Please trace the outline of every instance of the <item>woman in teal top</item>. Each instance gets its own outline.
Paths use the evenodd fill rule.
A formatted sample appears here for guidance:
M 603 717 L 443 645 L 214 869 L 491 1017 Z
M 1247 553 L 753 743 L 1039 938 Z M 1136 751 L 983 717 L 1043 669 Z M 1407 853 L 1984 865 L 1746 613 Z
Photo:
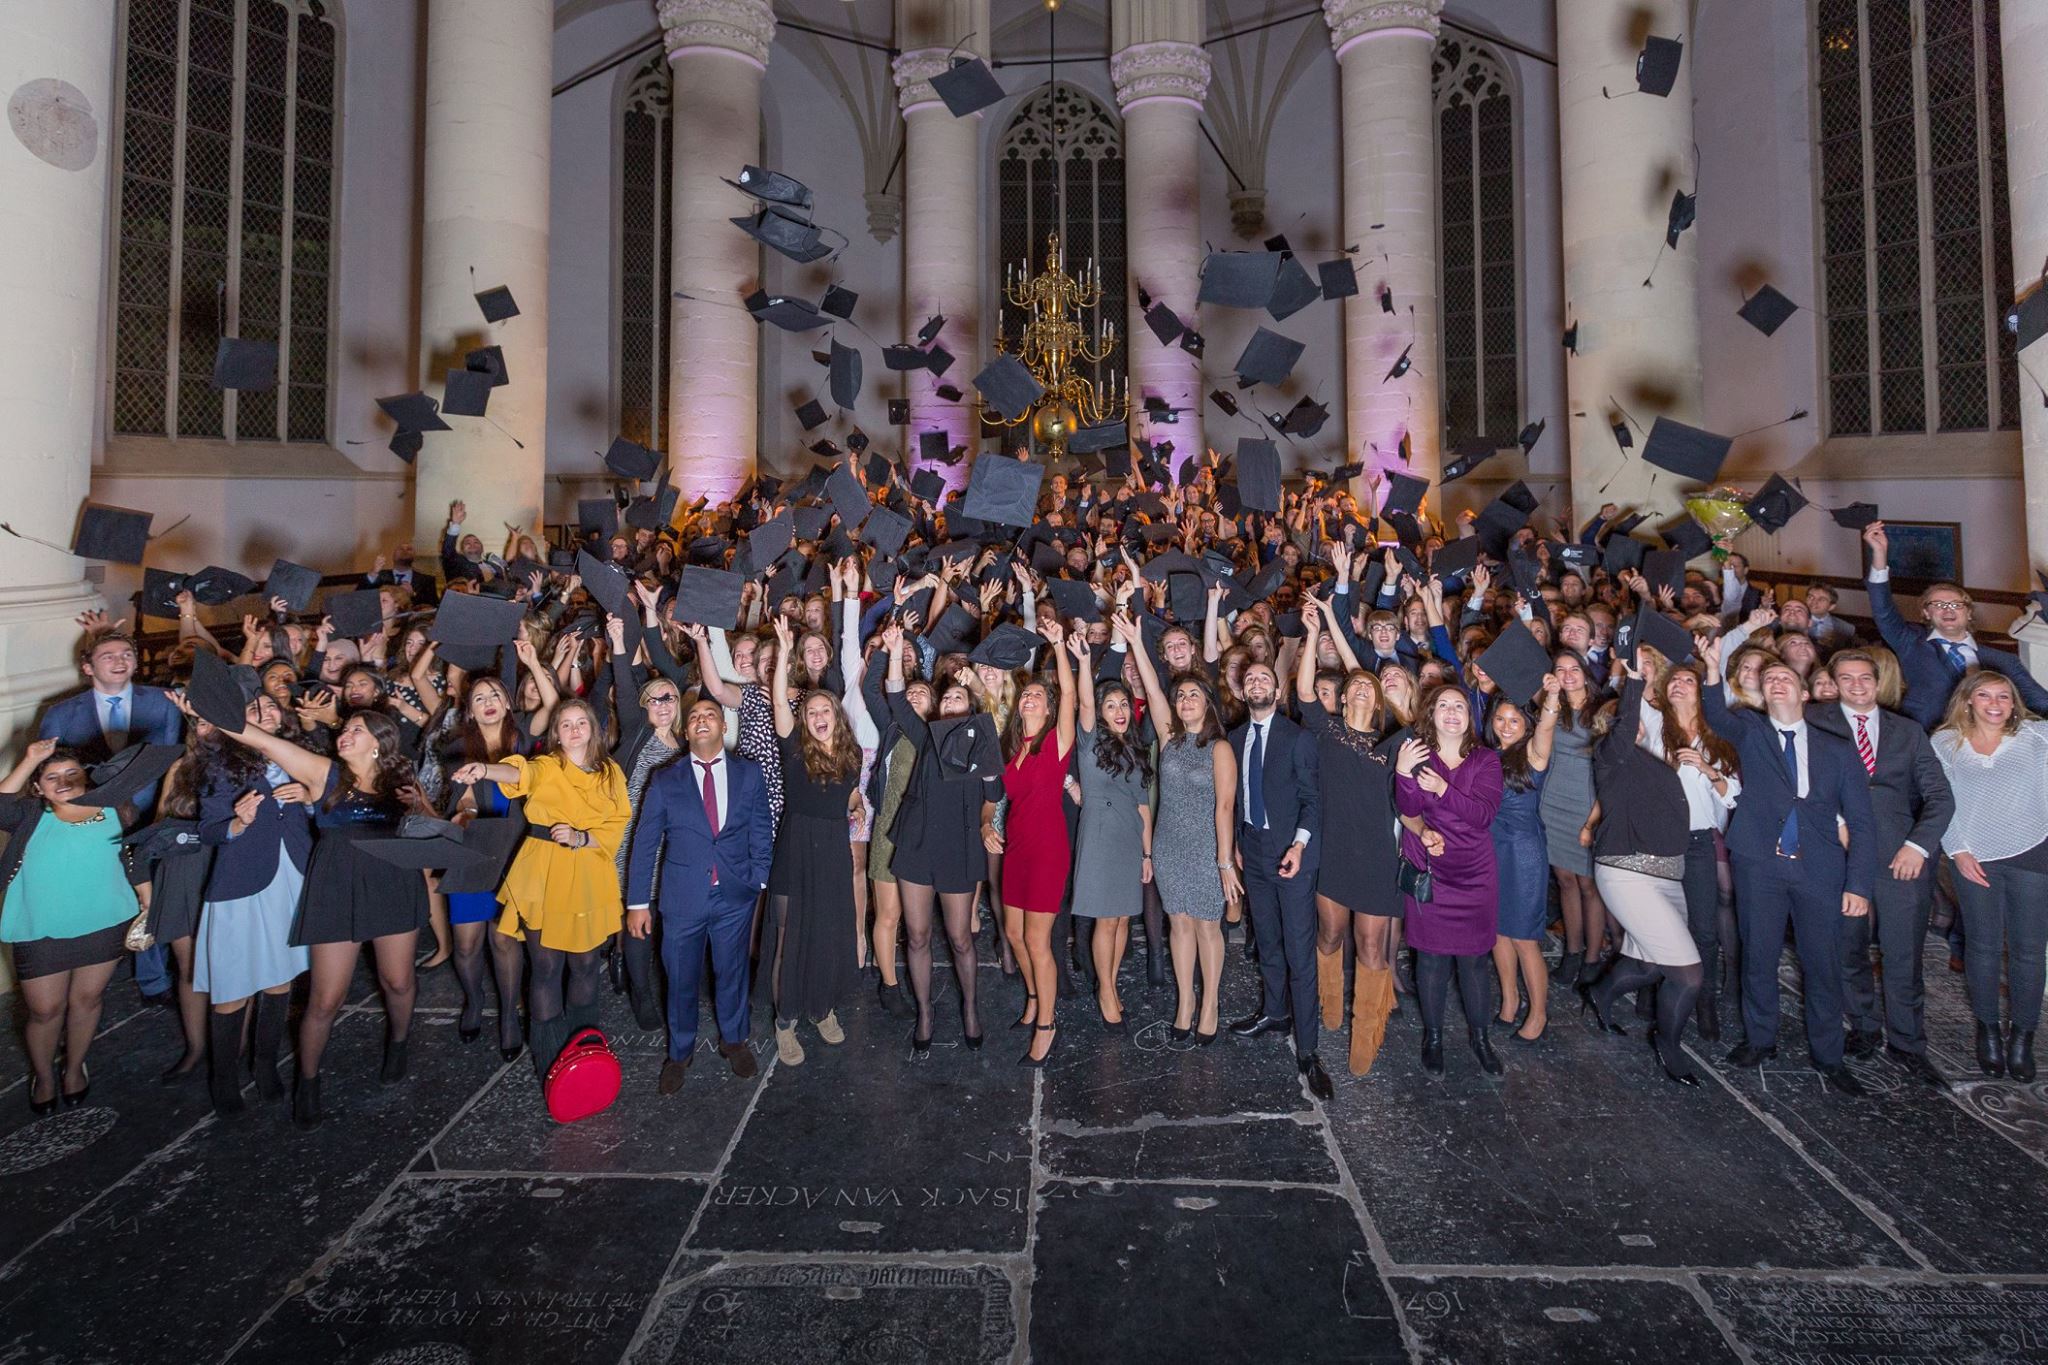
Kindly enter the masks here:
M 104 991 L 124 950 L 125 927 L 149 898 L 148 875 L 134 869 L 124 855 L 121 827 L 112 809 L 71 804 L 88 790 L 86 771 L 75 753 L 47 739 L 28 744 L 21 760 L 0 784 L 0 829 L 10 836 L 0 859 L 0 940 L 10 944 L 28 1015 L 25 1042 L 32 1069 L 30 1104 L 38 1117 L 56 1111 L 61 1093 L 54 1068 L 60 1032 L 64 1038 L 65 1066 L 61 1097 L 66 1108 L 84 1103 L 90 1087 L 86 1058 L 101 1015 Z

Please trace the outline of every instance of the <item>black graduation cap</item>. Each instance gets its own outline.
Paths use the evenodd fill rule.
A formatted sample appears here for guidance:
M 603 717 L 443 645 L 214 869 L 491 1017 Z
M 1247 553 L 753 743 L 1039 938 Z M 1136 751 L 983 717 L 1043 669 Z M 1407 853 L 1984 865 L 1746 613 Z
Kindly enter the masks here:
M 877 506 L 871 510 L 862 526 L 860 536 L 861 542 L 874 546 L 880 556 L 889 557 L 899 553 L 912 528 L 911 519 L 886 506 Z
M 1171 345 L 1177 341 L 1185 329 L 1177 316 L 1164 302 L 1155 302 L 1143 312 L 1143 319 L 1161 345 Z
M 1168 604 L 1175 618 L 1184 624 L 1202 620 L 1206 614 L 1207 588 L 1201 574 L 1176 572 L 1166 576 Z
M 790 509 L 797 537 L 804 540 L 816 540 L 824 533 L 832 514 L 829 508 L 817 506 L 801 506 Z
M 487 322 L 495 324 L 503 322 L 519 315 L 520 311 L 509 288 L 505 286 L 498 286 L 475 293 L 475 298 Z
M 820 311 L 832 316 L 850 320 L 858 297 L 858 293 L 835 284 L 828 287 L 820 302 Z
M 84 506 L 79 527 L 73 542 L 72 553 L 82 558 L 134 565 L 142 563 L 148 540 L 153 513 L 91 503 Z
M 1696 218 L 1697 195 L 1678 190 L 1674 192 L 1674 198 L 1669 211 L 1667 225 L 1667 246 L 1676 249 L 1681 233 L 1694 225 Z
M 893 466 L 889 457 L 879 451 L 870 451 L 864 463 L 864 469 L 868 483 L 879 489 L 887 485 L 893 476 Z
M 1770 284 L 1764 284 L 1746 300 L 1738 311 L 1738 315 L 1767 337 L 1773 335 L 1797 310 L 1797 305 Z
M 1310 397 L 1304 396 L 1274 425 L 1281 434 L 1306 438 L 1315 436 L 1327 422 L 1329 415 L 1328 407 L 1316 402 Z
M 586 534 L 593 533 L 609 537 L 618 529 L 618 507 L 615 499 L 607 497 L 600 499 L 580 499 L 577 504 L 577 523 L 579 532 Z
M 1682 40 L 1649 35 L 1638 57 L 1636 75 L 1639 92 L 1667 98 L 1673 87 L 1678 73 L 1683 51 Z
M 951 403 L 959 402 L 963 396 L 963 391 L 956 386 L 949 384 L 940 384 L 935 387 L 934 393 L 940 400 Z
M 806 185 L 792 177 L 756 166 L 745 165 L 737 181 L 725 178 L 726 183 L 759 201 L 779 204 L 807 213 L 813 208 L 813 194 Z
M 1533 500 L 1524 484 L 1517 482 L 1505 493 L 1493 500 L 1480 512 L 1475 525 L 1476 537 L 1486 551 L 1496 559 L 1505 559 L 1508 547 L 1515 534 L 1525 527 L 1532 508 Z
M 217 566 L 209 566 L 199 572 L 188 577 L 186 585 L 198 603 L 211 606 L 219 606 L 253 592 L 256 586 L 254 581 L 236 572 Z
M 423 435 L 415 430 L 400 429 L 394 433 L 387 447 L 396 456 L 408 464 L 413 463 L 423 447 Z
M 1068 444 L 1069 451 L 1077 455 L 1096 453 L 1127 446 L 1129 439 L 1127 423 L 1123 421 L 1114 421 L 1083 428 L 1076 432 Z
M 1602 562 L 1609 575 L 1615 575 L 1640 567 L 1649 549 L 1646 543 L 1629 535 L 1617 533 L 1607 537 L 1602 545 Z
M 1669 587 L 1674 596 L 1684 588 L 1686 556 L 1677 549 L 1648 551 L 1644 556 L 1641 572 L 1646 582 L 1653 591 L 1659 587 Z
M 509 377 L 502 346 L 493 344 L 468 351 L 465 355 L 465 369 L 488 376 L 492 387 L 509 385 Z
M 784 512 L 755 528 L 749 536 L 743 551 L 744 564 L 734 566 L 746 577 L 753 577 L 766 570 L 790 548 L 795 536 L 795 527 L 790 512 Z
M 1662 415 L 1656 418 L 1644 446 L 1642 458 L 1648 463 L 1695 482 L 1706 484 L 1715 481 L 1732 445 L 1732 439 L 1678 422 Z
M 1384 377 L 1382 382 L 1390 382 L 1405 375 L 1412 366 L 1411 355 L 1414 343 L 1410 343 L 1402 352 Z
M 1744 504 L 1744 510 L 1754 524 L 1773 534 L 1782 529 L 1796 513 L 1807 505 L 1807 498 L 1779 475 L 1773 474 L 1761 490 Z
M 1330 473 L 1331 480 L 1335 482 L 1342 482 L 1362 476 L 1364 469 L 1363 461 L 1338 465 Z
M 1541 437 L 1547 425 L 1547 419 L 1540 419 L 1524 426 L 1516 439 L 1525 456 L 1531 453 Z
M 1106 472 L 1112 478 L 1122 480 L 1128 478 L 1132 469 L 1131 453 L 1128 442 L 1109 445 L 1102 452 Z
M 112 807 L 131 802 L 147 788 L 161 780 L 184 753 L 183 744 L 135 744 L 125 748 L 106 761 L 93 766 L 89 774 L 90 790 L 73 800 L 73 804 L 94 807 Z
M 1473 536 L 1448 541 L 1436 551 L 1429 566 L 1429 573 L 1443 582 L 1448 586 L 1468 575 L 1476 568 L 1481 546 L 1480 538 Z
M 1632 449 L 1634 445 L 1634 439 L 1632 430 L 1625 418 L 1617 416 L 1611 423 L 1611 429 L 1615 437 L 1618 447 L 1624 450 Z
M 840 409 L 850 409 L 856 405 L 862 383 L 862 359 L 859 350 L 839 343 L 835 337 L 830 346 L 829 385 L 834 402 Z
M 1881 514 L 1877 503 L 1857 502 L 1838 509 L 1830 509 L 1830 516 L 1837 526 L 1859 532 L 1871 524 L 1881 519 Z
M 336 638 L 357 639 L 375 632 L 383 623 L 383 609 L 379 592 L 374 589 L 363 589 L 331 596 L 324 605 L 324 614 L 331 619 Z M 450 594 L 450 598 L 474 594 Z
M 933 345 L 925 354 L 925 367 L 934 377 L 944 375 L 953 365 L 955 358 L 953 354 L 940 345 Z
M 444 894 L 490 894 L 495 892 L 507 869 L 524 842 L 528 831 L 527 821 L 520 814 L 474 819 L 460 831 L 464 861 L 448 864 L 437 888 Z
M 966 117 L 1005 99 L 1006 93 L 985 62 L 979 58 L 955 57 L 950 69 L 930 78 L 930 85 L 955 118 Z
M 769 295 L 765 291 L 757 290 L 745 299 L 744 306 L 757 321 L 769 323 L 787 331 L 804 332 L 830 325 L 830 319 L 807 300 L 791 296 Z
M 653 478 L 659 463 L 659 457 L 646 447 L 623 436 L 614 439 L 604 457 L 605 466 L 616 478 L 636 483 Z
M 2008 312 L 2005 321 L 2007 328 L 2015 334 L 2016 350 L 2022 352 L 2048 332 L 2048 284 L 2036 288 L 2024 298 L 2018 299 Z
M 313 591 L 319 590 L 319 573 L 302 565 L 296 565 L 287 558 L 270 565 L 270 574 L 262 583 L 262 597 L 267 598 L 283 598 L 287 612 L 301 612 L 313 604 Z
M 1001 456 L 990 456 L 976 460 L 972 467 L 968 489 L 960 508 L 961 513 L 973 519 L 1021 528 L 1032 524 L 1045 470 L 1037 464 Z
M 1244 593 L 1254 601 L 1262 601 L 1278 589 L 1287 577 L 1287 562 L 1276 556 L 1249 579 L 1244 585 Z
M 1390 315 L 1395 314 L 1396 310 L 1393 294 L 1390 285 L 1383 282 L 1380 289 L 1379 298 L 1382 313 Z
M 441 599 L 429 630 L 429 638 L 438 644 L 477 649 L 510 645 L 518 635 L 526 610 L 523 602 L 475 593 L 450 593 Z
M 1015 355 L 1001 354 L 987 364 L 974 378 L 972 382 L 989 408 L 1006 420 L 1020 419 L 1044 393 L 1044 388 Z
M 970 655 L 970 662 L 1013 671 L 1028 668 L 1044 640 L 1034 632 L 1013 624 L 1005 623 L 999 625 L 978 644 Z
M 905 398 L 892 398 L 887 400 L 887 420 L 891 426 L 900 426 L 909 422 L 909 400 Z
M 815 454 L 829 460 L 835 460 L 845 452 L 837 443 L 828 438 L 812 443 L 809 449 Z M 814 488 L 823 481 L 823 468 L 813 471 L 817 478 L 807 478 L 806 482 Z
M 156 821 L 125 834 L 121 842 L 132 850 L 132 856 L 147 868 L 168 858 L 203 852 L 205 846 L 200 838 L 198 821 L 187 819 L 165 819 Z M 81 798 L 74 804 L 89 804 Z
M 1276 321 L 1282 320 L 1315 302 L 1320 296 L 1319 286 L 1292 254 L 1283 256 L 1266 309 Z
M 1695 652 L 1692 636 L 1683 626 L 1659 610 L 1652 603 L 1646 602 L 1639 607 L 1632 634 L 1633 645 L 1637 649 L 1646 646 L 1654 649 L 1674 665 L 1682 665 L 1690 660 Z
M 246 725 L 246 708 L 250 700 L 234 670 L 223 658 L 206 649 L 198 649 L 193 655 L 190 677 L 186 691 L 187 703 L 199 718 L 227 733 L 240 734 Z
M 1542 690 L 1544 677 L 1551 671 L 1551 660 L 1543 646 L 1522 620 L 1516 619 L 1510 622 L 1476 660 L 1478 666 L 1495 683 L 1499 697 L 1524 708 Z
M 493 387 L 489 374 L 465 369 L 446 371 L 442 409 L 443 414 L 470 417 L 485 417 L 490 394 Z
M 1325 299 L 1340 299 L 1356 295 L 1359 291 L 1354 265 L 1348 258 L 1341 256 L 1318 264 L 1318 280 L 1321 296 Z
M 895 344 L 884 347 L 883 354 L 885 368 L 893 372 L 901 372 L 925 369 L 928 363 L 926 353 L 920 346 L 907 344 Z
M 938 654 L 968 650 L 979 632 L 979 619 L 974 613 L 956 601 L 950 603 L 937 621 L 929 624 L 926 631 L 927 641 Z
M 1688 516 L 1673 526 L 1666 528 L 1661 532 L 1673 552 L 1681 555 L 1681 563 L 1687 563 L 1712 549 L 1712 538 L 1709 532 L 1694 519 Z
M 795 407 L 795 414 L 803 430 L 810 431 L 828 421 L 828 414 L 821 403 L 814 396 Z
M 738 621 L 744 580 L 737 573 L 701 565 L 685 565 L 681 572 L 677 594 L 671 607 L 672 618 L 681 624 L 698 624 L 730 630 Z
M 1579 339 L 1578 334 L 1579 324 L 1574 320 L 1562 335 L 1562 343 L 1565 350 L 1575 356 L 1578 352 Z
M 402 817 L 392 837 L 364 839 L 356 842 L 362 851 L 401 868 L 422 870 L 466 868 L 484 860 L 482 852 L 468 849 L 463 829 L 449 821 L 413 814 Z
M 453 430 L 440 418 L 438 407 L 432 398 L 422 392 L 415 392 L 376 399 L 377 406 L 402 430 L 416 432 Z
M 1170 405 L 1164 395 L 1148 394 L 1142 403 L 1147 416 L 1156 424 L 1177 424 L 1180 410 Z
M 1284 382 L 1305 349 L 1305 344 L 1260 326 L 1247 344 L 1233 367 L 1234 372 L 1247 384 L 1264 383 L 1276 386 Z
M 210 385 L 215 390 L 263 391 L 275 389 L 278 357 L 276 342 L 223 337 L 218 340 Z
M 793 211 L 771 204 L 764 204 L 753 213 L 728 220 L 751 238 L 797 263 L 809 263 L 831 254 L 831 248 L 822 240 L 820 228 Z
M 624 518 L 627 525 L 634 529 L 658 530 L 671 524 L 680 496 L 680 488 L 664 483 L 653 495 L 634 497 L 626 509 Z
M 631 619 L 633 599 L 626 573 L 617 564 L 597 558 L 586 551 L 578 551 L 574 567 L 590 597 L 608 614 Z
M 1234 416 L 1239 414 L 1240 409 L 1234 395 L 1223 389 L 1216 389 L 1209 394 L 1209 398 L 1226 414 Z
M 1492 440 L 1482 437 L 1463 439 L 1453 447 L 1457 457 L 1442 469 L 1440 477 L 1442 483 L 1447 484 L 1465 476 L 1498 453 L 1498 448 Z
M 935 314 L 927 319 L 917 333 L 918 344 L 929 346 L 938 336 L 946 320 L 943 314 Z
M 144 568 L 140 605 L 143 614 L 171 618 L 179 616 L 176 597 L 186 589 L 187 581 L 185 576 L 153 568 Z
M 840 465 L 832 471 L 826 482 L 826 494 L 843 525 L 850 529 L 859 525 L 871 507 L 866 492 L 849 466 Z
M 938 761 L 941 780 L 979 780 L 998 776 L 1002 763 L 997 724 L 992 716 L 977 713 L 931 722 L 930 731 Z
M 1079 619 L 1090 624 L 1103 618 L 1093 590 L 1088 583 L 1078 580 L 1056 577 L 1045 579 L 1046 590 L 1062 620 Z
M 937 503 L 944 497 L 946 490 L 945 480 L 935 470 L 921 469 L 914 472 L 911 479 L 911 491 L 914 496 L 928 503 Z M 943 444 L 945 432 L 933 432 L 924 435 L 936 435 Z
M 1277 449 L 1272 441 L 1258 438 L 1240 438 L 1236 449 L 1239 495 L 1245 508 L 1268 512 L 1278 512 L 1280 504 L 1280 473 Z
M 1275 292 L 1283 259 L 1279 253 L 1227 251 L 1208 254 L 1202 267 L 1197 303 L 1253 310 L 1267 307 Z

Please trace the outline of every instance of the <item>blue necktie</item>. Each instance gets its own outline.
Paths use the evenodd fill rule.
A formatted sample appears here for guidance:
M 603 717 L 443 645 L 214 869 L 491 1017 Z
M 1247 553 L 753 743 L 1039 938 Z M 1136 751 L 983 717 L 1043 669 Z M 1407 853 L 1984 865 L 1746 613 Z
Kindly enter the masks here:
M 1795 731 L 1782 730 L 1784 764 L 1795 800 L 1794 807 L 1788 810 L 1778 843 L 1778 852 L 1787 857 L 1799 857 L 1800 843 L 1796 809 L 1799 778 L 1798 758 L 1795 743 Z
M 1263 791 L 1263 727 L 1255 724 L 1252 728 L 1252 742 L 1248 764 L 1247 782 L 1248 800 L 1248 821 L 1253 827 L 1263 829 L 1268 822 Z
M 1951 672 L 1960 678 L 1967 670 L 1960 646 L 1945 640 L 1936 640 L 1944 654 L 1945 660 Z
M 120 736 L 127 728 L 122 714 L 123 698 L 115 695 L 108 700 L 108 715 L 106 729 L 110 736 Z

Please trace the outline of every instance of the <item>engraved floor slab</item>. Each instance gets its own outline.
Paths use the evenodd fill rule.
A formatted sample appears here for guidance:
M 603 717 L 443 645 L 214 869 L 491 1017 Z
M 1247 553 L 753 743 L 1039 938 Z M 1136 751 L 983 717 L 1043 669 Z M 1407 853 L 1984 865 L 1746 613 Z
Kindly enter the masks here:
M 2048 1361 L 2048 1287 L 1937 1283 L 1886 1286 L 1720 1278 L 1708 1276 L 1702 1282 L 1714 1305 L 1729 1321 L 1757 1365 L 1812 1365 L 1816 1362 L 1939 1362 L 1943 1365 L 2012 1365 Z
M 1400 1277 L 1392 1281 L 1406 1322 L 1423 1344 L 1422 1360 L 1433 1365 L 1465 1365 L 1485 1361 L 1557 1361 L 1580 1365 L 1736 1365 L 1740 1358 L 1692 1294 L 1681 1285 L 1636 1279 L 1626 1281 L 1441 1277 Z
M 1221 1121 L 1148 1119 L 1114 1130 L 1076 1130 L 1048 1123 L 1042 1156 L 1049 1174 L 1071 1177 L 1244 1180 L 1335 1185 L 1339 1176 L 1328 1152 L 1321 1125 L 1311 1111 L 1299 1117 L 1230 1119 Z

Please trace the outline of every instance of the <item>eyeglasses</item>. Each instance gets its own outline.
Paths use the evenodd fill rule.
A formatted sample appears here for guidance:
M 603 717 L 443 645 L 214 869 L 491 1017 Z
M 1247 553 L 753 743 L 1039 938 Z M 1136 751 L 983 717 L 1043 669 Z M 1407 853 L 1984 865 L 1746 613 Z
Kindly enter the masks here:
M 1925 606 L 1931 609 L 1954 610 L 1966 609 L 1970 604 L 1966 601 L 1951 599 L 1941 599 L 1926 602 Z
M 650 696 L 647 700 L 647 705 L 676 705 L 679 701 L 679 697 L 672 695 L 658 694 Z

